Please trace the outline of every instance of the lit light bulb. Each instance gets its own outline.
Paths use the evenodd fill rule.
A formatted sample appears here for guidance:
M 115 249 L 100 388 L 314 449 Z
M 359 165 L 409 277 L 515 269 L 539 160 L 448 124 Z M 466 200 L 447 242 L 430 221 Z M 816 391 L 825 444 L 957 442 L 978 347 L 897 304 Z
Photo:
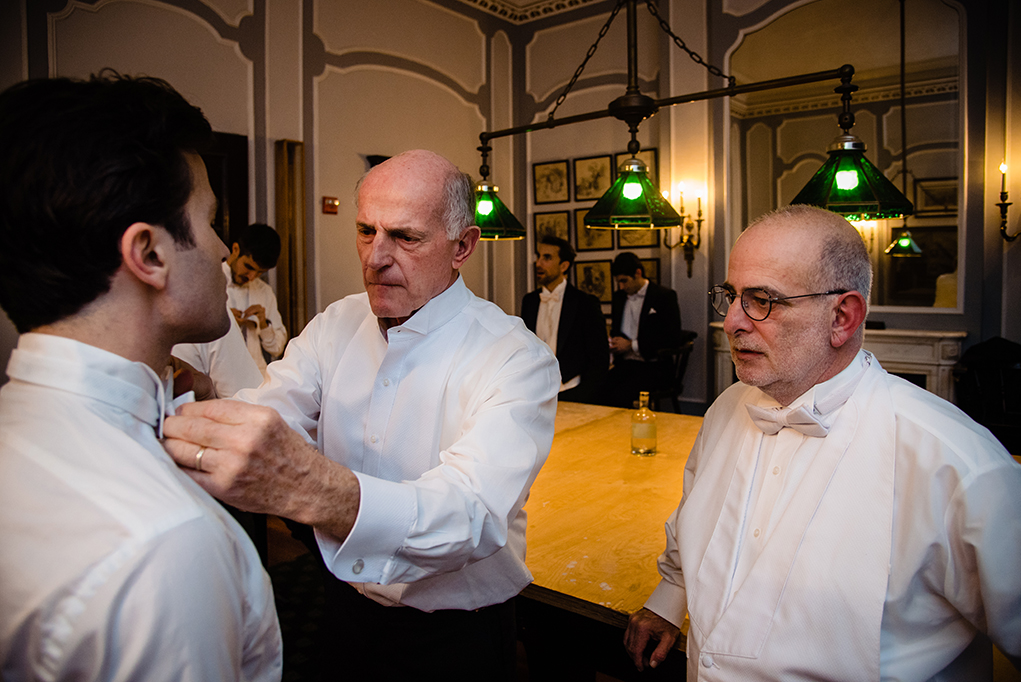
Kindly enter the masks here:
M 900 247 L 904 248 L 908 248 L 911 243 L 911 238 L 903 236 L 898 239 L 898 243 Z
M 489 199 L 481 199 L 477 205 L 477 212 L 482 215 L 488 215 L 492 213 L 494 207 L 493 202 Z
M 836 174 L 836 184 L 839 190 L 850 190 L 856 188 L 859 181 L 857 171 L 838 171 Z
M 623 192 L 623 196 L 631 201 L 641 196 L 642 192 L 642 189 L 640 184 L 636 182 L 628 182 L 624 185 Z

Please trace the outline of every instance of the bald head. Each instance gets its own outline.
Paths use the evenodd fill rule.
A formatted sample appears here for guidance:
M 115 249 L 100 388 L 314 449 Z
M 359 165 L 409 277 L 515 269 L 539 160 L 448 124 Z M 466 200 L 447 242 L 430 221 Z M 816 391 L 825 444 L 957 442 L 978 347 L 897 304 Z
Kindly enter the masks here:
M 781 245 L 788 253 L 795 254 L 801 266 L 796 273 L 792 272 L 807 289 L 818 291 L 841 289 L 859 291 L 868 302 L 872 281 L 872 267 L 868 252 L 857 230 L 842 216 L 813 206 L 791 205 L 766 214 L 753 221 L 739 238 L 762 236 Z
M 371 169 L 360 179 L 356 187 L 356 209 L 360 198 L 361 187 L 367 182 L 380 183 L 421 198 L 420 209 L 432 213 L 443 225 L 448 239 L 457 240 L 474 221 L 474 193 L 471 179 L 446 158 L 429 150 L 410 150 L 390 158 Z

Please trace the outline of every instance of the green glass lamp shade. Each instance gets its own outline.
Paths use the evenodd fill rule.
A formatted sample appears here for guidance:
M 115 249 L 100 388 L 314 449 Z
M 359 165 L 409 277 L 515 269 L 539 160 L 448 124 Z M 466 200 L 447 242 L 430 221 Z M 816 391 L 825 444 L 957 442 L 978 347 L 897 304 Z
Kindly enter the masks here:
M 900 234 L 885 250 L 886 254 L 892 257 L 917 257 L 922 255 L 922 250 L 913 239 L 909 231 L 903 230 Z
M 481 240 L 519 240 L 525 238 L 526 230 L 510 211 L 497 195 L 498 188 L 483 181 L 476 187 L 476 199 L 475 224 L 481 229 Z
M 680 216 L 647 177 L 647 166 L 638 158 L 630 158 L 620 166 L 618 178 L 609 189 L 586 214 L 585 225 L 591 228 L 626 229 L 655 229 L 679 226 L 681 222 Z
M 865 144 L 853 135 L 841 135 L 829 149 L 829 159 L 790 203 L 813 205 L 845 216 L 850 220 L 867 220 L 888 219 L 902 217 L 913 213 L 913 205 L 882 172 L 864 157 Z

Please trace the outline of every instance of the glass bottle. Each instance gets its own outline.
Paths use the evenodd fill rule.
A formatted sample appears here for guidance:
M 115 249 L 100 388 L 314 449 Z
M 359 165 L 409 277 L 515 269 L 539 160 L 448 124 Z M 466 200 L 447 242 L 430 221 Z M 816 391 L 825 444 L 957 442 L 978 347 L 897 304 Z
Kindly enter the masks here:
M 649 409 L 649 392 L 642 391 L 640 395 L 638 410 L 632 415 L 631 426 L 631 453 L 642 456 L 655 456 L 657 445 L 657 435 L 656 414 Z

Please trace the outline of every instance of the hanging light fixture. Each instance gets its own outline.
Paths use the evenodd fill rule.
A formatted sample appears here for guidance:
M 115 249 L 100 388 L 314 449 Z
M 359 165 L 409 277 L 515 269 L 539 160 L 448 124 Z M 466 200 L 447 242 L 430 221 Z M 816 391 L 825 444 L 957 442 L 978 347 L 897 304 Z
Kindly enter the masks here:
M 903 229 L 898 236 L 885 250 L 884 253 L 892 257 L 918 257 L 922 255 L 922 250 L 913 239 L 909 230 Z
M 865 158 L 866 144 L 849 132 L 854 124 L 854 116 L 850 109 L 851 93 L 857 90 L 858 86 L 850 83 L 850 79 L 842 77 L 841 84 L 834 91 L 842 94 L 843 109 L 838 118 L 838 124 L 843 130 L 843 135 L 838 136 L 828 149 L 829 159 L 809 181 L 791 203 L 813 205 L 845 216 L 850 220 L 876 220 L 902 217 L 913 213 L 913 206 L 901 191 L 877 168 Z
M 638 85 L 636 0 L 618 0 L 607 21 L 545 121 L 480 134 L 483 185 L 488 174 L 487 156 L 491 149 L 489 143 L 492 139 L 610 117 L 614 117 L 628 124 L 631 137 L 627 151 L 632 155 L 620 168 L 620 177 L 586 215 L 585 224 L 590 227 L 616 229 L 663 229 L 680 225 L 680 216 L 660 194 L 648 177 L 648 168 L 636 157 L 641 148 L 637 138 L 639 124 L 663 107 L 841 78 L 842 87 L 847 87 L 845 110 L 850 119 L 849 129 L 854 122 L 849 110 L 850 93 L 858 88 L 849 84 L 855 69 L 850 65 L 827 71 L 823 71 L 741 85 L 737 85 L 733 76 L 728 76 L 687 47 L 659 14 L 653 0 L 645 0 L 646 6 L 675 44 L 711 73 L 726 80 L 726 87 L 656 100 L 640 92 Z M 627 6 L 627 61 L 628 83 L 625 94 L 610 103 L 607 108 L 560 119 L 555 118 L 556 111 L 573 87 L 618 13 L 623 6 Z M 873 173 L 881 178 L 882 174 L 872 166 Z M 493 236 L 487 237 L 484 229 L 483 238 L 500 238 Z M 909 212 L 912 206 L 905 199 Z
M 849 132 L 856 121 L 850 109 L 851 95 L 859 87 L 850 83 L 850 78 L 841 77 L 841 84 L 833 90 L 841 95 L 843 109 L 838 118 L 838 125 L 844 131 L 828 149 L 830 158 L 793 200 L 791 204 L 807 204 L 817 206 L 845 216 L 851 221 L 888 219 L 904 217 L 913 213 L 913 205 L 906 197 L 907 185 L 907 158 L 905 96 L 905 13 L 904 0 L 900 0 L 900 99 L 902 158 L 902 192 L 877 168 L 864 157 L 866 144 Z
M 475 225 L 480 228 L 482 240 L 492 241 L 503 240 L 522 240 L 525 236 L 526 230 L 497 195 L 498 187 L 489 183 L 487 178 L 489 171 L 487 161 L 489 148 L 487 144 L 485 149 L 479 148 L 483 156 L 483 162 L 480 168 L 481 181 L 476 187 Z
M 657 229 L 680 226 L 682 221 L 679 214 L 661 194 L 648 177 L 646 164 L 633 156 L 620 166 L 618 178 L 609 189 L 586 214 L 585 225 L 592 228 L 629 229 L 653 228 Z

